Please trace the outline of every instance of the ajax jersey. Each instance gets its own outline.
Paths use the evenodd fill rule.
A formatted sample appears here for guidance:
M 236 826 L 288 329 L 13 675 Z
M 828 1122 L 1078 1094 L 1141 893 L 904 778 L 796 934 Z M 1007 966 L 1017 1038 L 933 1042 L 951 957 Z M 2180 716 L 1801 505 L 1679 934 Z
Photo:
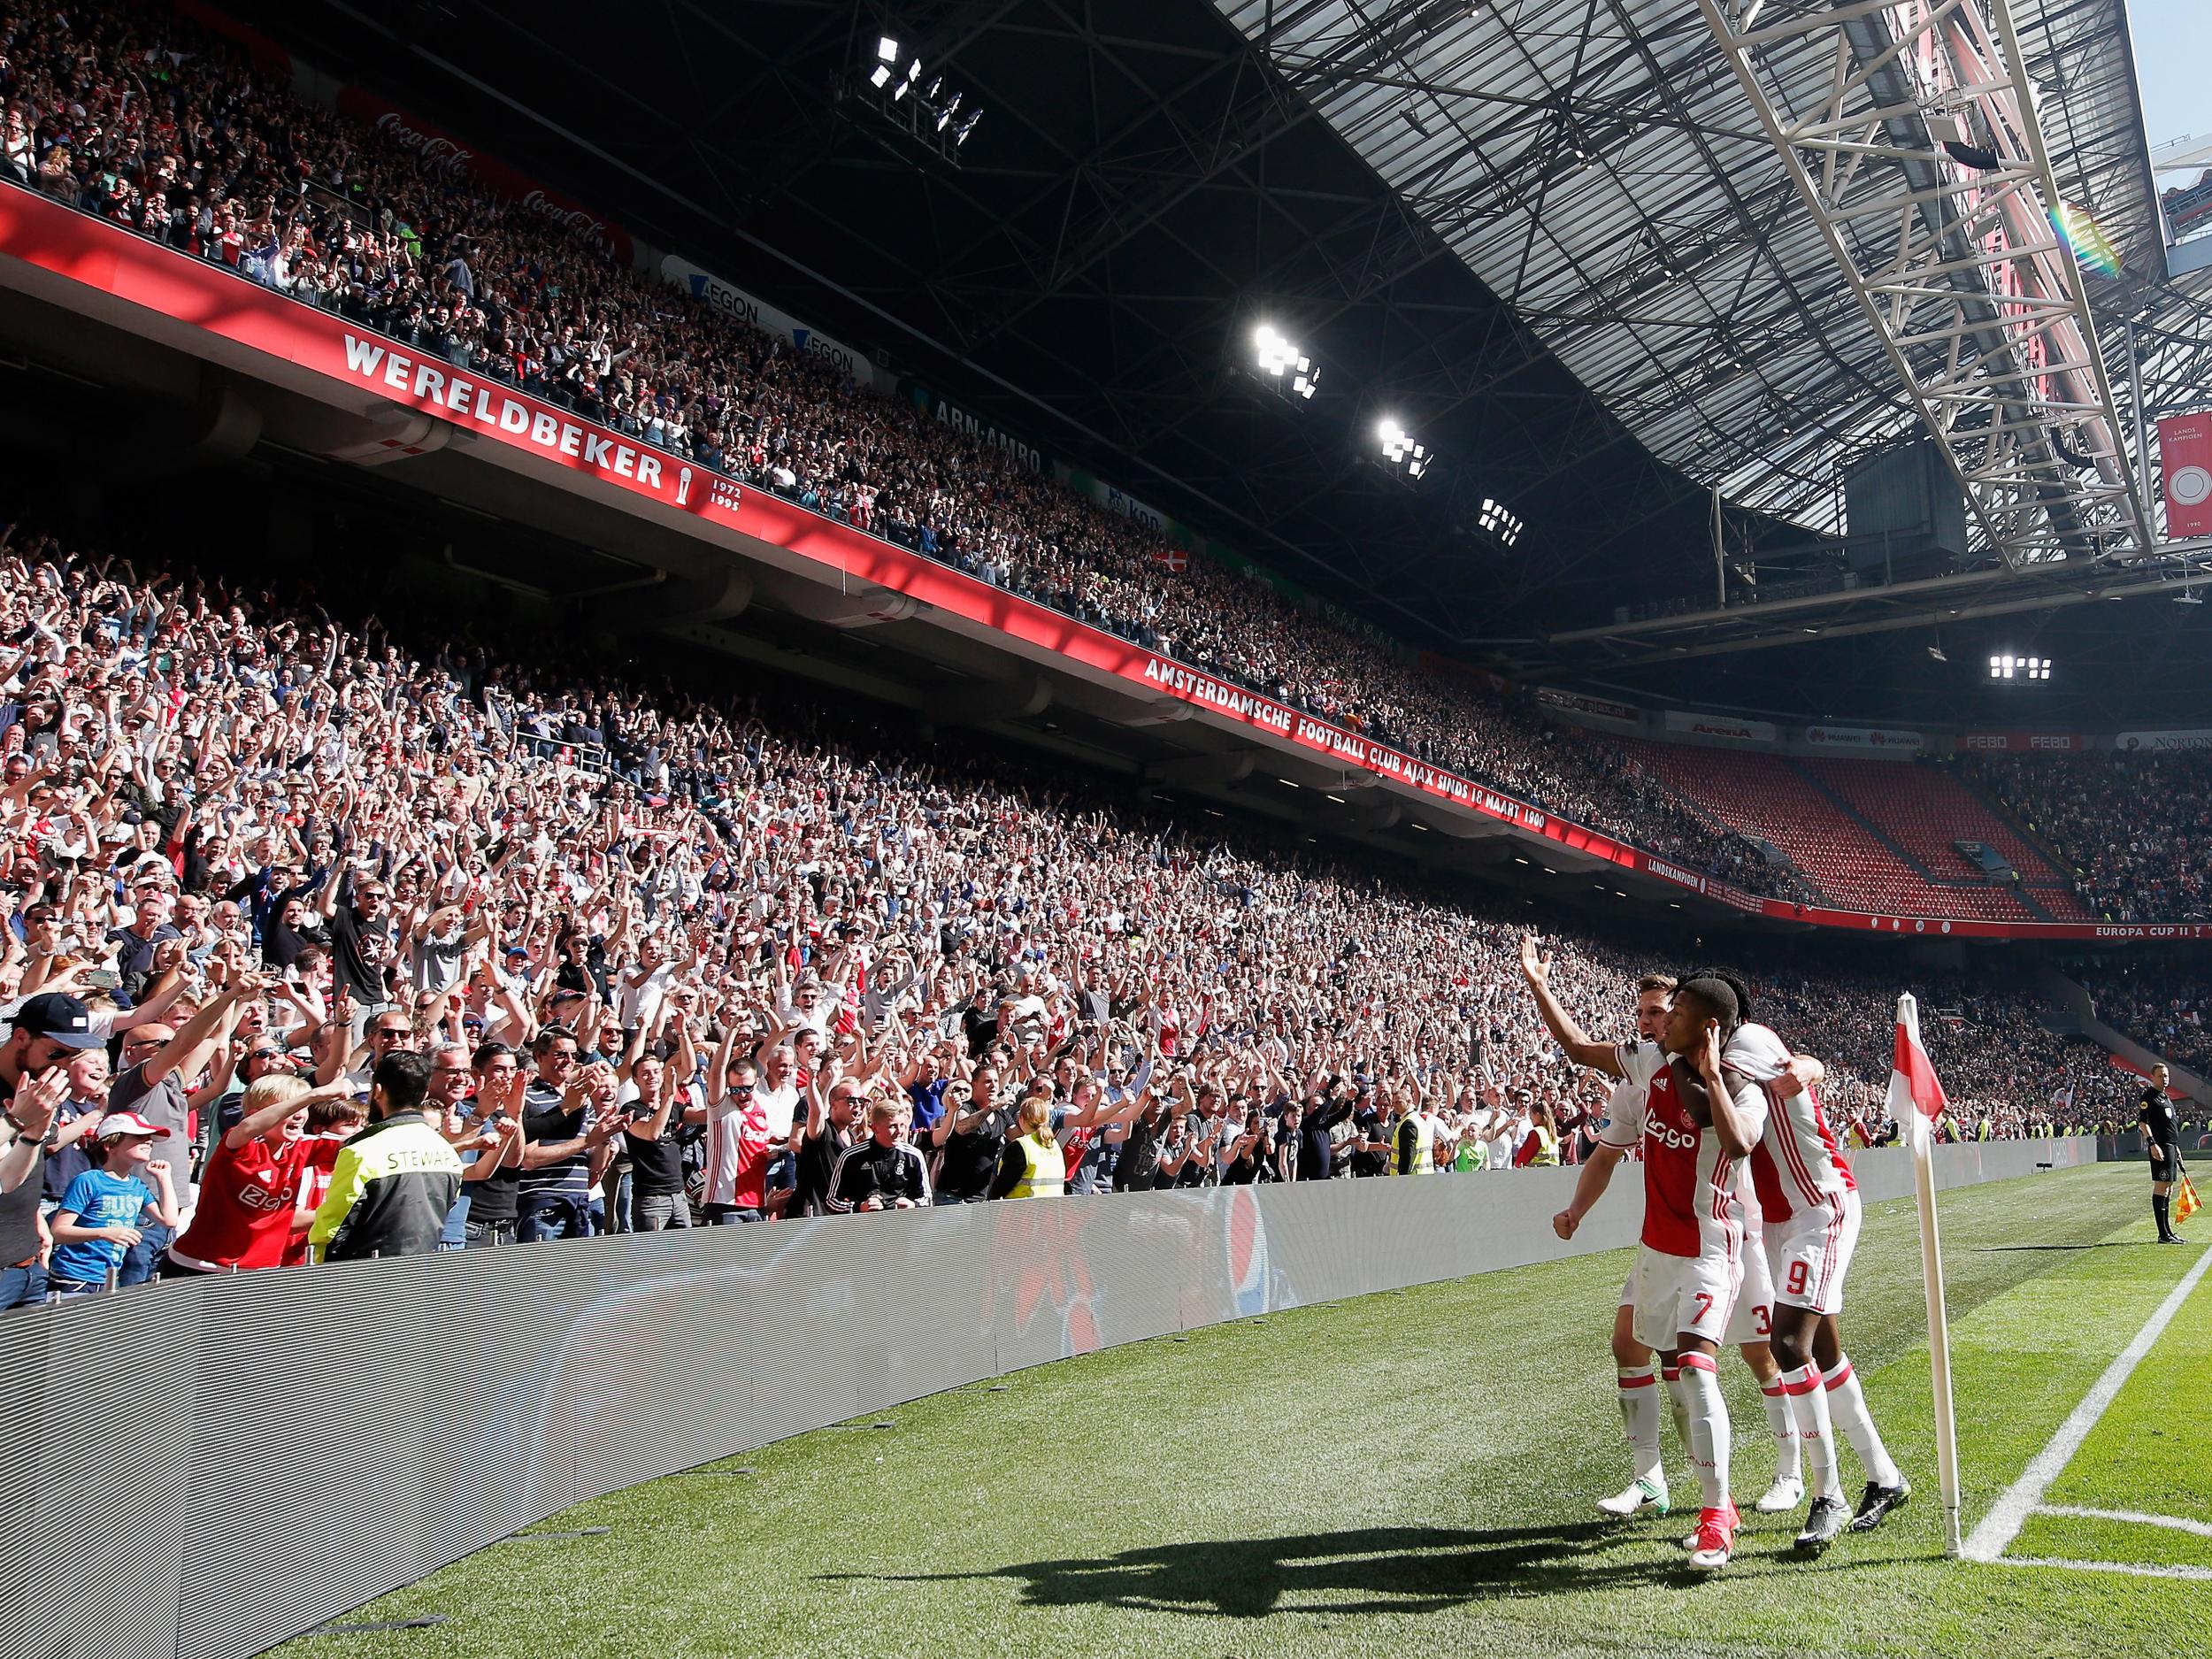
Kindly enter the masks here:
M 1734 1256 L 1740 1248 L 1745 1231 L 1745 1180 L 1740 1163 L 1724 1155 L 1717 1138 L 1692 1120 L 1663 1053 L 1656 1044 L 1642 1041 L 1618 1047 L 1624 1080 L 1641 1090 L 1641 1111 L 1616 1111 L 1609 1117 L 1602 1136 L 1608 1143 L 1623 1148 L 1641 1142 L 1646 1194 L 1642 1242 L 1655 1251 L 1678 1257 Z M 1763 1131 L 1766 1112 L 1764 1091 L 1747 1077 L 1732 1090 L 1734 1104 L 1754 1139 Z

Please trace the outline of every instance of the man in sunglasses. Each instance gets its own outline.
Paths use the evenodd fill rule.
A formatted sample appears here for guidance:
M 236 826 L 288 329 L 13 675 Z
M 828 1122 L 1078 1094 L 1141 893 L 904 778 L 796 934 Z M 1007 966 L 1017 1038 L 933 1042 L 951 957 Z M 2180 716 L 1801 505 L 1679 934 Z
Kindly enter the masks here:
M 726 1057 L 718 1094 L 707 1106 L 704 1180 L 702 1202 L 709 1226 L 756 1222 L 762 1218 L 772 1135 L 768 1113 L 759 1096 L 758 1077 L 752 1061 L 741 1058 Z

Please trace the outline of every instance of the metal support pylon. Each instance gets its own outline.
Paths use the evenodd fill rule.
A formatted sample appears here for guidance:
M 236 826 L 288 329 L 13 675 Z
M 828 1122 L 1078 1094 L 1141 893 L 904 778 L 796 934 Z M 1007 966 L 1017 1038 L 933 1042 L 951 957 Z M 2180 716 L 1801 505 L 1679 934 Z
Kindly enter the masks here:
M 1776 152 L 1886 350 L 1893 369 L 1962 488 L 1981 541 L 2009 565 L 2148 554 L 2155 544 L 2073 251 L 2052 218 L 2059 198 L 2005 0 L 1699 0 L 1700 10 Z

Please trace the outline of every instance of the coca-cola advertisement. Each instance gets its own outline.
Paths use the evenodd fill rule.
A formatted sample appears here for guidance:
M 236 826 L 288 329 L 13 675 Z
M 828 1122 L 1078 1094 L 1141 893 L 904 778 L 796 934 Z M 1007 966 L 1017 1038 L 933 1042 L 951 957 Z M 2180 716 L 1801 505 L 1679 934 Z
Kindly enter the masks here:
M 374 127 L 382 134 L 434 165 L 453 172 L 465 173 L 518 204 L 522 210 L 565 229 L 573 236 L 600 247 L 624 265 L 634 263 L 634 246 L 630 233 L 558 192 L 550 190 L 509 164 L 486 155 L 440 127 L 365 88 L 349 85 L 339 91 L 337 104 L 342 112 Z

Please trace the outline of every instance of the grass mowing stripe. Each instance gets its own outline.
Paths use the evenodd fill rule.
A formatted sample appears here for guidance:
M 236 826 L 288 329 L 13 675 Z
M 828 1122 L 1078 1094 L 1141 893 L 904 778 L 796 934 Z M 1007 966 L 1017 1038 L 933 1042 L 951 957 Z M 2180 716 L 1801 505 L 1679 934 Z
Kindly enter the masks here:
M 2092 1432 L 2141 1361 L 2147 1355 L 2212 1265 L 2212 1250 L 2200 1251 L 2194 1263 L 2125 1348 L 2116 1357 L 2015 1485 L 2003 1494 L 1966 1541 L 1963 1552 L 1968 1558 L 1985 1562 L 1996 1560 L 2016 1537 L 2028 1517 Z
M 363 1617 L 449 1613 L 445 1629 L 382 1640 L 303 1640 L 286 1659 L 520 1659 L 573 1651 L 607 1659 L 956 1654 L 962 1659 L 1396 1659 L 1433 1653 L 1510 1653 L 1517 1659 L 1621 1659 L 1635 1655 L 1924 1659 L 1931 1652 L 2178 1659 L 2212 1614 L 2177 1618 L 2175 1579 L 1991 1567 L 1945 1560 L 1938 1505 L 1919 1502 L 1809 1564 L 1788 1551 L 1797 1517 L 1752 1517 L 1735 1563 L 1714 1581 L 1693 1580 L 1675 1544 L 1683 1517 L 1600 1527 L 1591 1505 L 1627 1479 L 1607 1340 L 1625 1258 L 1617 1251 L 1212 1328 L 1015 1373 L 1004 1395 L 956 1393 L 902 1405 L 899 1436 L 814 1433 L 748 1453 L 749 1481 L 663 1480 L 575 1507 L 553 1525 L 610 1525 L 614 1534 L 549 1549 L 482 1553 L 378 1602 Z M 2139 1171 L 2107 1165 L 1944 1194 L 1962 1421 L 1972 1515 L 2024 1465 L 2146 1317 L 2183 1263 L 2114 1234 L 2116 1217 L 2139 1211 Z M 1909 1202 L 1870 1207 L 1846 1318 L 1856 1365 L 1891 1450 L 1919 1485 L 1934 1479 L 1916 1229 Z M 1725 1384 L 1738 1432 L 1737 1486 L 1754 1496 L 1772 1470 L 1759 1396 L 1734 1359 Z

